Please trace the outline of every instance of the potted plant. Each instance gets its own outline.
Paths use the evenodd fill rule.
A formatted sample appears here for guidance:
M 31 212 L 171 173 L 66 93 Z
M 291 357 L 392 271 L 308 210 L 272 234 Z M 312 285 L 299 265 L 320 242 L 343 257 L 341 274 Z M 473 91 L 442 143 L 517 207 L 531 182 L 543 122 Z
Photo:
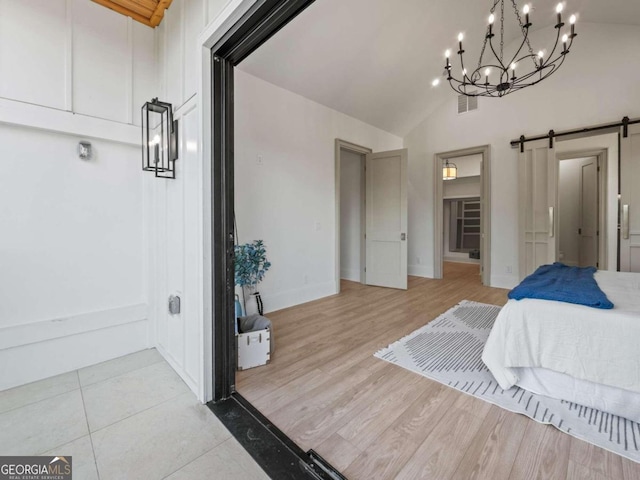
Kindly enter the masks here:
M 235 259 L 235 284 L 241 287 L 243 292 L 243 302 L 245 297 L 245 287 L 249 292 L 255 298 L 259 314 L 263 315 L 263 306 L 260 294 L 257 290 L 257 285 L 264 277 L 271 264 L 266 257 L 266 249 L 262 240 L 256 240 L 252 242 L 234 247 Z M 245 313 L 246 311 L 246 300 L 245 303 Z

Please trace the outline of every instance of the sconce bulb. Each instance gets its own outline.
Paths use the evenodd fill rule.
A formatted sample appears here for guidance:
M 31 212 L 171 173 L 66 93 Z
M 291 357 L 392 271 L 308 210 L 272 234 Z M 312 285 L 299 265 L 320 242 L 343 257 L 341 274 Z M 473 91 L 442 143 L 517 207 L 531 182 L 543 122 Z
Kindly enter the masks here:
M 492 13 L 489 17 L 489 24 L 493 24 L 495 20 L 495 15 L 493 14 Z
M 577 19 L 575 14 L 573 15 L 571 15 L 569 21 L 571 25 L 575 24 Z
M 523 12 L 525 15 L 529 13 L 530 9 L 530 8 L 528 4 L 525 4 L 523 7 Z
M 563 10 L 563 5 L 562 3 L 558 3 L 558 5 L 556 7 L 556 13 L 561 13 Z
M 461 41 L 465 38 L 464 37 L 463 33 L 459 33 L 458 37 L 458 41 L 461 42 L 463 42 Z
M 439 85 L 440 81 L 438 78 L 437 78 L 432 81 L 432 86 L 435 87 Z

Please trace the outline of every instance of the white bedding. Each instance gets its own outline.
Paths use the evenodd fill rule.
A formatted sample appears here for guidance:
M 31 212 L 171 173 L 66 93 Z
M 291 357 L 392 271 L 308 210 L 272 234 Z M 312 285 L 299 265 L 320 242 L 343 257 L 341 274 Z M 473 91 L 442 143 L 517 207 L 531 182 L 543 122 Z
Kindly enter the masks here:
M 546 369 L 565 374 L 575 378 L 640 394 L 640 274 L 599 271 L 595 275 L 596 282 L 614 304 L 614 309 L 605 310 L 553 301 L 530 299 L 508 301 L 499 314 L 485 346 L 482 359 L 504 390 L 519 382 L 519 367 L 532 367 Z

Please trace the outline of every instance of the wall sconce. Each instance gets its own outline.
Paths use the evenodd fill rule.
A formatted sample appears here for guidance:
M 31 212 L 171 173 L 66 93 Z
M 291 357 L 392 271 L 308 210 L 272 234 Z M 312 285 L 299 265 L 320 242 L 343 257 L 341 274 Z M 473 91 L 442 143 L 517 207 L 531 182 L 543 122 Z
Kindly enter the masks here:
M 173 119 L 172 105 L 154 98 L 151 102 L 146 102 L 142 108 L 142 130 L 143 170 L 155 172 L 155 176 L 161 178 L 170 178 L 175 179 L 175 162 L 178 158 L 178 121 Z
M 449 163 L 449 161 L 445 159 L 445 163 L 443 166 L 443 180 L 453 180 L 457 178 L 457 166 L 453 163 Z

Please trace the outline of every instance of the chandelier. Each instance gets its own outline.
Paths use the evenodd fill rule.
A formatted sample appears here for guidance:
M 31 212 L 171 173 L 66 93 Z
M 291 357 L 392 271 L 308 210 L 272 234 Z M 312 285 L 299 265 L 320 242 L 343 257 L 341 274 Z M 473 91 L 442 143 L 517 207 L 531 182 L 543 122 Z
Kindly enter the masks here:
M 471 96 L 500 97 L 540 82 L 555 72 L 562 64 L 571 47 L 573 40 L 577 35 L 575 31 L 576 16 L 572 14 L 569 20 L 570 30 L 562 35 L 562 30 L 565 25 L 562 20 L 563 3 L 559 3 L 556 8 L 557 20 L 555 27 L 557 32 L 554 46 L 548 54 L 541 50 L 535 54 L 529 39 L 529 30 L 532 25 L 530 21 L 530 5 L 523 5 L 522 15 L 514 0 L 510 0 L 522 37 L 518 50 L 510 57 L 505 57 L 504 47 L 505 11 L 505 0 L 492 0 L 488 24 L 477 65 L 474 70 L 467 70 L 464 61 L 464 51 L 462 43 L 464 36 L 461 32 L 458 37 L 458 53 L 461 65 L 460 79 L 456 78 L 450 61 L 451 51 L 447 50 L 445 54 L 446 59 L 445 74 L 452 88 L 461 95 Z M 494 27 L 496 19 L 496 10 L 499 5 L 499 33 L 494 33 L 498 26 Z M 494 45 L 494 39 L 499 35 L 499 45 Z M 437 80 L 432 83 L 437 86 Z

